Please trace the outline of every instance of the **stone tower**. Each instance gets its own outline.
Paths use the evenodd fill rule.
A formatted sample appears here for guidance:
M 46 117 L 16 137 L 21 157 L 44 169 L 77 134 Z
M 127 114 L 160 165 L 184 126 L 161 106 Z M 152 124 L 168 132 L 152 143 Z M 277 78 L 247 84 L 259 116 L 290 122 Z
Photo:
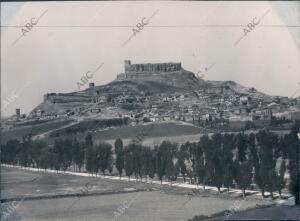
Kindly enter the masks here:
M 125 69 L 125 73 L 127 73 L 130 69 L 131 61 L 129 60 L 125 60 L 124 63 Z
M 16 111 L 16 116 L 18 120 L 20 117 L 20 108 L 17 108 Z

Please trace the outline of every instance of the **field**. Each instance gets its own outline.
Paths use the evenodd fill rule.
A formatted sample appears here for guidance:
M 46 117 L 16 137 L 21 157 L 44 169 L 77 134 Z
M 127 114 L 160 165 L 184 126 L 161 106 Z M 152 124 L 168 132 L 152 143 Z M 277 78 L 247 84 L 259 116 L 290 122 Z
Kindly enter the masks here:
M 174 123 L 159 123 L 154 125 L 152 130 L 147 134 L 147 137 L 173 136 L 191 134 L 199 134 L 202 130 L 196 127 L 189 125 Z M 124 138 L 133 138 L 137 136 L 142 130 L 147 131 L 148 131 L 151 126 L 150 124 L 146 125 L 143 125 L 131 126 L 116 128 L 112 128 L 105 130 L 101 130 L 97 131 L 94 133 L 96 138 L 103 139 L 116 139 L 117 137 Z
M 121 138 L 125 146 L 138 136 L 143 131 L 148 131 L 152 127 L 149 133 L 146 133 L 141 143 L 148 146 L 153 146 L 159 144 L 164 140 L 168 140 L 172 142 L 176 142 L 180 144 L 188 141 L 191 142 L 198 142 L 201 136 L 207 134 L 211 136 L 213 131 L 204 128 L 200 128 L 187 123 L 181 122 L 163 122 L 159 123 L 132 126 L 112 127 L 104 129 L 98 129 L 91 132 L 94 142 L 97 143 L 104 141 L 109 143 L 113 145 L 117 138 Z M 65 135 L 60 136 L 60 138 L 68 138 L 72 139 L 76 138 L 83 141 L 88 132 L 82 133 L 76 133 Z M 289 133 L 289 131 L 273 131 L 280 135 L 284 134 Z M 252 132 L 256 133 L 259 130 L 249 130 L 244 132 L 247 134 Z M 47 142 L 52 142 L 57 138 L 46 138 Z M 236 131 L 231 133 L 237 133 Z
M 144 137 L 144 145 L 153 145 L 159 143 L 163 140 L 167 140 L 179 142 L 193 141 L 198 141 L 200 136 L 198 136 L 206 130 L 185 123 L 171 122 L 166 123 L 156 123 L 152 125 L 150 124 L 132 126 L 112 127 L 104 129 L 97 129 L 91 131 L 92 136 L 95 143 L 102 141 L 105 141 L 113 144 L 117 138 L 121 138 L 125 144 L 129 143 L 133 139 L 137 137 L 142 131 L 149 131 L 149 128 L 153 128 Z M 76 133 L 65 135 L 58 136 L 61 138 L 68 138 L 72 139 L 76 137 L 79 140 L 84 140 L 84 139 L 88 132 L 81 133 Z M 51 144 L 56 137 L 47 137 L 45 140 Z
M 1 180 L 2 199 L 6 199 L 6 202 L 1 205 L 4 212 L 11 206 L 13 199 L 20 203 L 15 203 L 16 207 L 15 211 L 9 218 L 16 219 L 21 218 L 26 221 L 37 220 L 46 220 L 67 221 L 76 220 L 80 221 L 87 220 L 99 220 L 103 221 L 114 220 L 114 215 L 122 205 L 127 205 L 127 209 L 119 215 L 118 220 L 131 221 L 137 220 L 174 221 L 186 220 L 197 215 L 209 216 L 229 209 L 238 202 L 241 202 L 238 210 L 243 210 L 247 208 L 254 208 L 256 204 L 265 205 L 272 204 L 267 200 L 261 200 L 250 196 L 243 200 L 237 195 L 230 196 L 225 193 L 219 195 L 211 193 L 207 191 L 192 196 L 192 190 L 188 189 L 155 184 L 147 184 L 139 182 L 132 182 L 116 180 L 109 180 L 97 177 L 84 177 L 69 175 L 51 173 L 27 171 L 19 169 L 2 167 Z M 84 196 L 75 195 L 73 194 L 88 193 Z
M 21 126 L 14 128 L 10 130 L 2 131 L 2 141 L 0 142 L 4 143 L 9 140 L 12 139 L 19 139 L 21 140 L 24 135 L 28 135 L 31 131 L 32 135 L 35 135 L 40 134 L 48 131 L 54 129 L 58 128 L 65 125 L 66 125 L 73 121 L 71 120 L 65 120 L 61 121 L 52 121 L 44 123 L 39 124 L 35 124 L 31 126 Z
M 183 143 L 188 141 L 193 142 L 197 142 L 203 134 L 207 134 L 211 135 L 213 131 L 209 129 L 201 128 L 192 125 L 184 122 L 172 122 L 148 123 L 143 125 L 112 127 L 110 127 L 103 129 L 95 129 L 88 131 L 92 134 L 95 144 L 104 141 L 113 145 L 117 138 L 121 138 L 125 146 L 138 136 L 143 131 L 147 131 L 151 128 L 150 132 L 146 133 L 142 141 L 143 145 L 152 146 L 159 144 L 164 140 L 168 140 L 172 142 Z M 17 139 L 21 140 L 23 135 L 29 134 L 31 131 L 33 135 L 41 135 L 48 132 L 63 130 L 63 128 L 76 124 L 76 122 L 71 120 L 66 120 L 64 121 L 54 121 L 28 126 L 24 126 L 16 127 L 10 130 L 3 131 L 2 136 L 3 137 L 2 142 L 6 142 L 10 139 Z M 53 143 L 56 138 L 67 138 L 74 139 L 75 137 L 83 142 L 88 132 L 85 132 L 79 132 L 67 134 L 63 134 L 58 137 L 47 137 L 41 136 L 47 143 Z M 273 131 L 280 135 L 288 133 L 290 131 L 279 130 L 281 131 Z M 257 130 L 248 130 L 244 133 L 257 132 Z

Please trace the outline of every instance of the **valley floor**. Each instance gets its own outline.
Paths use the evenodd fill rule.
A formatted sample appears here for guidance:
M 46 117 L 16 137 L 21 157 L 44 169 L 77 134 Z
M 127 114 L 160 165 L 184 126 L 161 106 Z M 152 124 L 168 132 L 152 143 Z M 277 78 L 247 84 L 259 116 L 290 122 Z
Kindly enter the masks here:
M 150 183 L 132 181 L 128 182 L 125 178 L 120 180 L 118 177 L 92 177 L 87 174 L 73 174 L 70 171 L 65 174 L 48 171 L 48 172 L 23 169 L 12 167 L 2 166 L 1 181 L 1 198 L 4 203 L 2 203 L 2 211 L 7 214 L 8 220 L 54 220 L 59 221 L 76 220 L 80 221 L 85 220 L 122 220 L 126 221 L 143 220 L 159 220 L 163 221 L 172 220 L 186 220 L 195 216 L 210 216 L 228 210 L 233 207 L 238 207 L 237 211 L 250 209 L 258 206 L 269 206 L 275 203 L 269 199 L 263 199 L 254 193 L 251 194 L 244 199 L 240 197 L 238 190 L 233 190 L 229 193 L 217 194 L 214 189 L 209 188 L 205 191 L 195 192 L 195 188 L 183 183 L 186 186 L 174 185 L 163 182 L 164 186 L 156 182 Z

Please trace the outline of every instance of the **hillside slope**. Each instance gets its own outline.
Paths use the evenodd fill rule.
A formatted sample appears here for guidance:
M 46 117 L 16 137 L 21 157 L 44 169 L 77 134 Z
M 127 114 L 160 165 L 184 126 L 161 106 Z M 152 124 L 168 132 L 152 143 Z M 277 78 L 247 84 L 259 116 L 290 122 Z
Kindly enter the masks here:
M 160 110 L 157 110 L 155 114 L 164 115 L 163 112 L 174 111 L 182 111 L 182 107 L 188 108 L 189 106 L 198 105 L 198 111 L 204 107 L 215 109 L 219 108 L 219 100 L 227 100 L 231 102 L 231 105 L 237 105 L 241 96 L 248 97 L 256 106 L 263 101 L 271 101 L 272 97 L 257 91 L 255 88 L 245 87 L 232 81 L 207 81 L 196 77 L 194 73 L 181 68 L 180 70 L 169 72 L 140 72 L 121 79 L 119 78 L 105 85 L 93 86 L 81 91 L 66 93 L 57 93 L 46 94 L 44 100 L 31 112 L 30 117 L 44 116 L 72 116 L 72 118 L 82 120 L 82 118 L 102 119 L 105 118 L 117 118 L 123 115 L 128 116 L 134 113 L 138 114 L 142 111 L 146 111 L 150 114 L 152 105 L 158 105 Z

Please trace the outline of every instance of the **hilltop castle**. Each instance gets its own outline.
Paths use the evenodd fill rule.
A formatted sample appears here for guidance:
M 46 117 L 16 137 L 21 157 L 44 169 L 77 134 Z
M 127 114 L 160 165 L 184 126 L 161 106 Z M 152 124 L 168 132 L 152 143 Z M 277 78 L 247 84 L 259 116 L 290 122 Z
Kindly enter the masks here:
M 181 63 L 158 63 L 150 64 L 152 63 L 142 64 L 131 64 L 131 60 L 125 60 L 124 63 L 124 68 L 125 73 L 118 74 L 117 77 L 118 80 L 128 79 L 132 78 L 136 78 L 141 76 L 141 74 L 168 72 L 173 72 L 182 70 L 181 65 Z

